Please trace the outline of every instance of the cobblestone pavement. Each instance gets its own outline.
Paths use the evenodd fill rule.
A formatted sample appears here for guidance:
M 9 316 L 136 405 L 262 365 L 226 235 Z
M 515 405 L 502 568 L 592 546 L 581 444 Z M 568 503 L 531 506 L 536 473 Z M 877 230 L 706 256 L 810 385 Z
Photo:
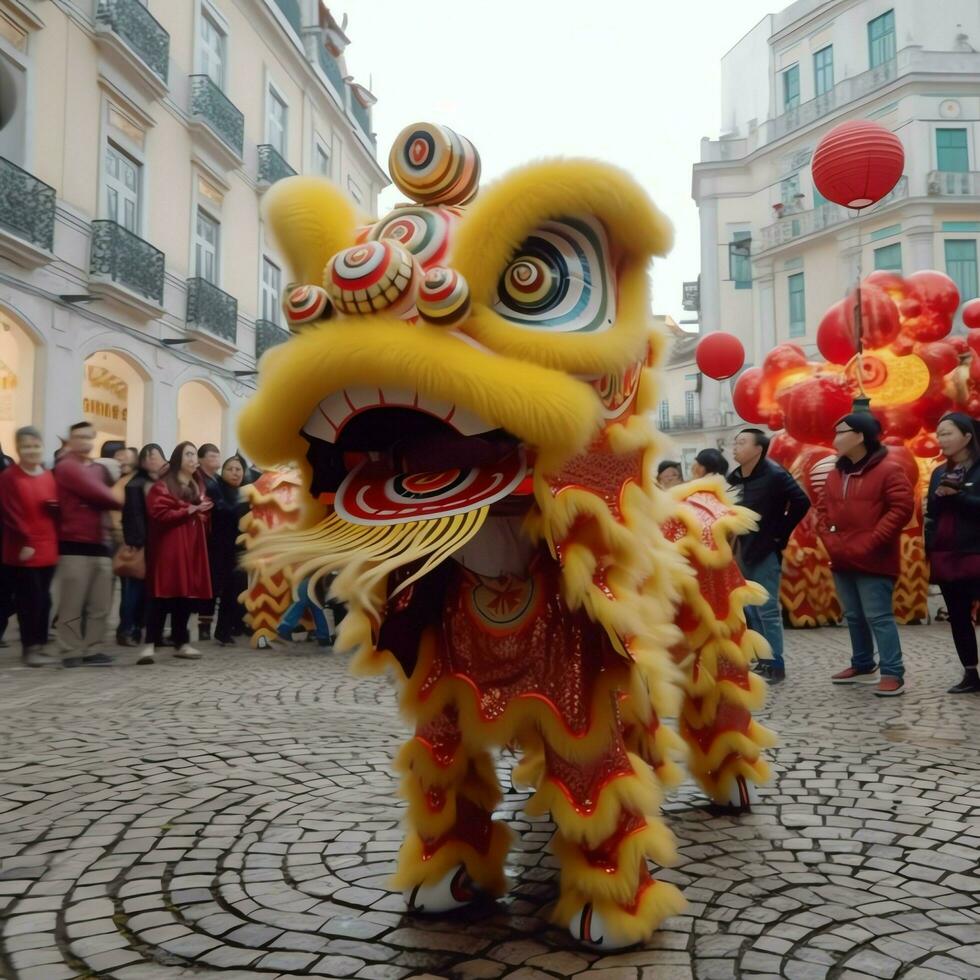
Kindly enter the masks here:
M 772 756 L 776 777 L 753 814 L 739 818 L 712 814 L 694 786 L 684 785 L 664 806 L 681 846 L 681 862 L 661 876 L 682 885 L 690 902 L 687 914 L 671 919 L 645 948 L 611 956 L 583 951 L 544 918 L 557 886 L 554 861 L 545 849 L 552 825 L 522 814 L 522 794 L 508 794 L 501 808 L 520 835 L 510 858 L 511 893 L 506 900 L 454 919 L 408 919 L 387 887 L 401 833 L 390 760 L 404 734 L 387 682 L 349 678 L 345 658 L 298 647 L 289 652 L 208 651 L 206 660 L 136 668 L 134 651 L 122 651 L 121 666 L 107 670 L 24 670 L 11 649 L 0 654 L 0 974 L 32 980 L 95 976 L 133 980 L 192 977 L 531 978 L 582 976 L 603 980 L 776 976 L 792 978 L 980 978 L 980 697 L 943 694 L 959 675 L 945 626 L 905 628 L 910 693 L 901 699 L 876 700 L 867 689 L 833 688 L 826 678 L 846 660 L 847 633 L 835 629 L 789 635 L 789 681 L 775 691 L 764 718 L 782 737 Z

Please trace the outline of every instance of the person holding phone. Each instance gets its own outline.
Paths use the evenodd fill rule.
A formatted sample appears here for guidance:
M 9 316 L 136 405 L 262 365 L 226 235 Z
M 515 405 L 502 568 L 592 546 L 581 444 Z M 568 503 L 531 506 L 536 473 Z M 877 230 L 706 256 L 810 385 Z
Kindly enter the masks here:
M 947 460 L 934 470 L 930 480 L 925 522 L 925 539 L 927 554 L 930 560 L 932 581 L 938 584 L 946 603 L 955 648 L 965 671 L 962 680 L 948 690 L 948 694 L 980 693 L 980 677 L 978 673 L 978 645 L 973 619 L 973 605 L 980 597 L 980 447 L 975 422 L 965 413 L 953 412 L 945 415 L 937 425 L 936 438 Z
M 147 628 L 147 642 L 137 662 L 142 665 L 154 663 L 155 655 L 163 646 L 162 628 L 165 617 L 169 612 L 175 657 L 182 659 L 200 659 L 201 653 L 189 643 L 189 619 L 212 595 L 207 545 L 207 535 L 213 503 L 207 496 L 200 473 L 197 449 L 191 442 L 182 442 L 174 450 L 166 473 L 149 490 L 146 500 L 148 531 L 146 559 L 148 589 L 150 600 Z

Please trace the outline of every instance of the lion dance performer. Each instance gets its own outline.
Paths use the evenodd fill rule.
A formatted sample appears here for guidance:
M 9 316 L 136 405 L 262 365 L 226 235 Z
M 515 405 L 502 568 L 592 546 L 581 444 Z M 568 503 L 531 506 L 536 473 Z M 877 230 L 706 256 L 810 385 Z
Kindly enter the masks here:
M 672 837 L 659 819 L 660 787 L 679 779 L 674 757 L 686 749 L 690 770 L 713 801 L 745 808 L 768 771 L 760 750 L 773 739 L 750 715 L 764 700 L 764 683 L 747 669 L 764 642 L 744 628 L 743 606 L 761 599 L 732 562 L 730 539 L 751 525 L 747 514 L 727 502 L 717 477 L 661 492 L 649 475 L 662 446 L 648 414 L 657 401 L 653 368 L 664 346 L 650 320 L 647 265 L 670 246 L 671 228 L 631 178 L 592 161 L 555 160 L 526 167 L 479 194 L 479 158 L 470 142 L 447 128 L 423 123 L 403 130 L 390 153 L 391 179 L 413 201 L 366 225 L 340 191 L 318 178 L 290 178 L 268 191 L 265 216 L 296 276 L 283 304 L 295 337 L 264 355 L 258 391 L 240 421 L 243 447 L 265 466 L 299 460 L 309 497 L 300 529 L 282 529 L 248 540 L 254 576 L 289 566 L 294 583 L 338 572 L 331 593 L 349 604 L 336 646 L 355 650 L 354 669 L 373 673 L 391 667 L 400 680 L 401 705 L 416 731 L 395 760 L 409 808 L 396 879 L 411 909 L 434 914 L 504 890 L 509 831 L 491 816 L 501 796 L 489 748 L 517 744 L 524 756 L 514 778 L 535 788 L 527 812 L 550 812 L 558 828 L 552 845 L 563 869 L 554 918 L 582 941 L 613 948 L 640 941 L 684 904 L 675 886 L 650 877 L 647 860 L 663 866 L 675 858 Z M 662 722 L 677 716 L 679 736 Z

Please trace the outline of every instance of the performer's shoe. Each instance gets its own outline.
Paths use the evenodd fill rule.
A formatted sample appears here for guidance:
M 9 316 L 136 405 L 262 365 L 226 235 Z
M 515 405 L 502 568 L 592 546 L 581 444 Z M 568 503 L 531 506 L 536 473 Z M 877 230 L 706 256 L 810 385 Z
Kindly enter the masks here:
M 464 865 L 461 864 L 448 872 L 440 881 L 430 885 L 420 884 L 402 893 L 409 912 L 429 914 L 440 914 L 464 907 L 478 899 L 480 892 L 468 874 Z
M 576 941 L 597 949 L 606 950 L 615 950 L 624 949 L 637 944 L 637 940 L 615 935 L 615 930 L 610 928 L 599 911 L 591 903 L 587 903 L 573 914 L 568 926 L 570 933 Z
M 736 776 L 730 787 L 727 803 L 731 808 L 742 811 L 748 811 L 759 802 L 759 797 L 757 785 L 741 776 Z

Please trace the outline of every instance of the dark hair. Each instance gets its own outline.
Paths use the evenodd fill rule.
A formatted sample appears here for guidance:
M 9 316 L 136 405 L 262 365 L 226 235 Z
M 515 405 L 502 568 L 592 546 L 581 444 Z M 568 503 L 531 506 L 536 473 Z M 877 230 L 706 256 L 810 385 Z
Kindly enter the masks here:
M 224 460 L 221 465 L 221 473 L 230 462 L 237 462 L 242 467 L 243 475 L 248 472 L 248 467 L 243 457 L 236 453 Z
M 116 452 L 126 448 L 124 441 L 120 440 L 107 440 L 102 445 L 99 452 L 100 458 L 112 458 Z
M 94 430 L 95 428 L 93 423 L 86 421 L 84 421 L 73 423 L 69 428 L 69 435 L 84 428 L 90 428 Z
M 669 460 L 662 460 L 657 467 L 657 477 L 661 476 L 666 469 L 674 468 L 678 470 L 679 474 L 683 475 L 682 465 L 680 462 Z
M 717 449 L 707 448 L 698 453 L 694 460 L 700 465 L 710 474 L 719 474 L 723 476 L 727 475 L 730 465 L 725 456 Z
M 209 453 L 219 454 L 220 450 L 214 444 L 206 443 L 198 447 L 198 458 L 202 459 Z
M 770 444 L 770 437 L 762 430 L 758 428 L 750 427 L 741 430 L 737 435 L 748 434 L 752 434 L 756 445 L 762 449 L 762 457 L 766 458 Z
M 964 412 L 948 412 L 940 418 L 939 423 L 947 421 L 954 425 L 962 434 L 972 436 L 971 442 L 967 445 L 972 458 L 980 457 L 980 439 L 978 439 L 977 422 Z
M 130 452 L 134 454 L 134 456 L 139 457 L 140 451 L 137 447 L 133 446 L 127 446 L 126 449 Z
M 186 487 L 179 481 L 179 474 L 181 469 L 183 454 L 186 448 L 195 445 L 189 441 L 183 441 L 176 446 L 169 460 L 168 468 L 162 480 L 173 495 L 181 500 L 192 503 L 199 503 L 203 497 L 203 485 L 199 474 L 195 473 L 190 483 Z
M 165 454 L 160 445 L 155 443 L 150 443 L 143 446 L 138 452 L 138 458 L 139 466 L 143 468 L 151 453 L 155 451 L 159 453 L 162 457 L 166 458 Z
M 836 421 L 835 426 L 845 424 L 853 431 L 862 435 L 865 448 L 869 454 L 876 452 L 881 448 L 880 436 L 882 431 L 881 424 L 875 416 L 865 411 L 851 412 Z

